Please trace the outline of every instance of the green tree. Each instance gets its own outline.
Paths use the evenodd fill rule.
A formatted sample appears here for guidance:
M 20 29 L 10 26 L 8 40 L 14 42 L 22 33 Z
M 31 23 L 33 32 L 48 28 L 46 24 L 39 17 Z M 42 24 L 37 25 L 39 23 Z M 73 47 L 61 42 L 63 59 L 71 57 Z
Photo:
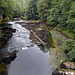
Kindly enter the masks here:
M 43 21 L 46 21 L 48 16 L 49 16 L 49 14 L 50 4 L 51 0 L 39 0 L 38 4 L 37 2 L 37 7 L 40 19 Z
M 31 1 L 27 1 L 27 4 L 25 12 L 26 14 L 27 19 L 31 19 L 36 20 L 38 19 L 37 6 L 36 8 L 37 0 L 29 0 Z
M 69 39 L 67 41 L 66 39 L 65 46 L 65 51 L 69 57 L 70 62 L 71 61 L 75 61 L 75 40 Z

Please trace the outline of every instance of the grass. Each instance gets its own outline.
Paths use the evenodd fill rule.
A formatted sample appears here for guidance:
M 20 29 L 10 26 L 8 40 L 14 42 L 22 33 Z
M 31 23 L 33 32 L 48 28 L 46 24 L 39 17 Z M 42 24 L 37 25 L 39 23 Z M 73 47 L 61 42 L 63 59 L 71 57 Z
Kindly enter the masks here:
M 46 30 L 48 30 L 51 34 L 55 43 L 55 47 L 57 48 L 52 49 L 56 52 L 55 54 L 57 58 L 56 61 L 58 61 L 58 68 L 60 65 L 62 60 L 68 60 L 68 58 L 65 52 L 64 51 L 64 45 L 62 44 L 66 41 L 61 37 L 58 36 L 60 35 L 58 35 L 52 30 L 51 29 L 49 25 L 45 25 L 44 23 L 44 28 L 45 26 Z M 54 49 L 55 49 L 56 50 L 54 50 Z
M 62 60 L 68 60 L 68 58 L 65 52 L 64 51 L 64 45 L 63 44 L 65 40 L 57 35 L 55 32 L 51 31 L 52 36 L 53 36 L 56 41 L 56 47 L 58 51 L 57 55 L 58 59 L 58 66 L 60 66 Z M 60 41 L 61 39 L 62 45 L 60 45 L 58 41 L 59 40 Z

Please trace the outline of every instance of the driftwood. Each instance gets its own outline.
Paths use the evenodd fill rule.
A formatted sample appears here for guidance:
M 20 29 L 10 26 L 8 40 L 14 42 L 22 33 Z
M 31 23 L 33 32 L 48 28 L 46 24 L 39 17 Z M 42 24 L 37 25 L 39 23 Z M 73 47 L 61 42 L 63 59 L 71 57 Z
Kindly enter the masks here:
M 30 39 L 31 38 L 34 43 L 34 41 L 38 44 L 46 45 L 45 44 L 33 31 L 34 30 L 30 30 L 31 35 Z

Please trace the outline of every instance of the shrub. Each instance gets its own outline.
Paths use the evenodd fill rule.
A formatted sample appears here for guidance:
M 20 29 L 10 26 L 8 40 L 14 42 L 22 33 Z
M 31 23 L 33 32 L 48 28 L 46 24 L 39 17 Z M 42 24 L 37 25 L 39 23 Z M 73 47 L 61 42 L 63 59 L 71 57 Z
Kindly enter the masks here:
M 67 41 L 66 39 L 65 46 L 65 51 L 69 57 L 70 62 L 71 61 L 75 61 L 75 40 L 69 39 Z
M 67 41 L 66 39 L 65 46 L 65 52 L 67 52 L 67 53 L 73 49 L 75 48 L 75 40 L 69 39 Z
M 23 20 L 27 20 L 27 17 L 22 17 Z
M 68 53 L 69 59 L 71 61 L 75 61 L 75 49 L 73 50 Z

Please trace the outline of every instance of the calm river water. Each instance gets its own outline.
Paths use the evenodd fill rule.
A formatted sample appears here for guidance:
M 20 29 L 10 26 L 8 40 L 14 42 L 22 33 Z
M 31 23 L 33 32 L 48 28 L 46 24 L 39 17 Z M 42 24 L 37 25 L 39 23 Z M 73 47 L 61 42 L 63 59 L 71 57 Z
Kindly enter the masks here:
M 14 61 L 12 61 L 10 65 L 9 65 L 7 70 L 8 74 L 9 75 L 51 75 L 53 70 L 57 67 L 57 65 L 55 61 L 53 59 L 50 54 L 50 51 L 49 51 L 46 53 L 45 53 L 35 44 L 31 43 L 31 40 L 29 38 L 30 34 L 29 30 L 26 29 L 19 24 L 15 24 L 15 22 L 21 22 L 19 21 L 15 21 L 11 22 L 8 22 L 12 24 L 12 28 L 16 29 L 16 31 L 17 32 L 13 33 L 12 39 L 11 37 L 7 44 L 5 48 L 4 49 L 4 50 L 8 50 L 9 52 L 11 51 L 18 50 L 17 55 L 17 56 Z M 29 46 L 31 47 L 28 47 Z

